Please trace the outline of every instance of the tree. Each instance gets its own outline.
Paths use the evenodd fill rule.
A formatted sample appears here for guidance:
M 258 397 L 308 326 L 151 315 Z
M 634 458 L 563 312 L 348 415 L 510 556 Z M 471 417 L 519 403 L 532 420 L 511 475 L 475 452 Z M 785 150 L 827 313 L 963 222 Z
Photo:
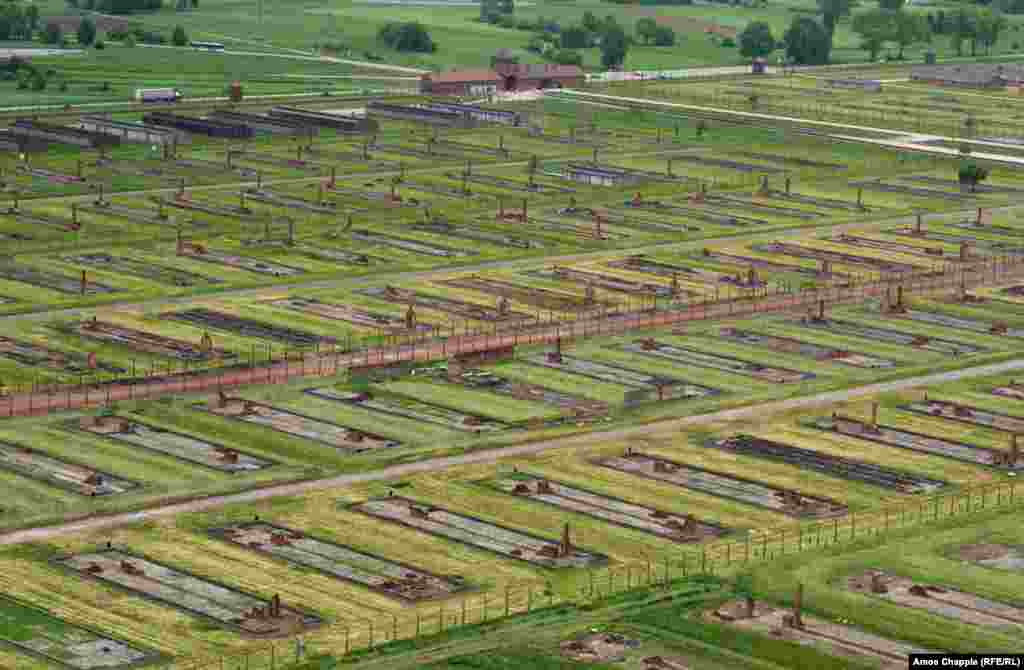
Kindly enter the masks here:
M 582 20 L 582 24 L 585 29 L 591 32 L 598 32 L 601 27 L 601 22 L 592 11 L 588 10 L 584 14 Z
M 44 27 L 41 39 L 46 44 L 59 44 L 63 37 L 60 25 L 54 21 L 48 21 Z
M 990 54 L 992 48 L 998 40 L 999 34 L 1007 27 L 1008 23 L 1005 17 L 1000 13 L 985 9 L 978 12 L 976 17 L 975 26 L 975 32 L 977 40 L 986 48 L 986 54 Z
M 892 39 L 899 47 L 898 59 L 904 59 L 904 47 L 920 42 L 930 41 L 931 34 L 928 25 L 921 15 L 905 11 L 896 11 L 893 20 Z
M 974 162 L 962 163 L 957 173 L 960 184 L 968 187 L 971 192 L 974 192 L 978 183 L 985 180 L 988 176 L 988 170 L 973 163 Z
M 0 8 L 0 40 L 15 39 L 31 39 L 31 29 L 27 18 L 20 5 L 13 2 L 5 2 Z
M 487 23 L 494 23 L 501 13 L 498 4 L 498 0 L 480 0 L 480 21 Z
M 382 27 L 378 34 L 378 39 L 397 51 L 427 53 L 435 51 L 437 47 L 424 26 L 417 22 L 407 22 L 405 23 L 389 23 Z
M 509 15 L 514 14 L 514 0 L 498 0 L 498 8 L 501 14 L 505 15 Z
M 33 34 L 36 31 L 39 25 L 40 15 L 38 7 L 34 4 L 29 4 L 25 10 L 25 16 L 29 29 Z
M 613 21 L 613 25 L 609 27 L 606 22 L 605 30 L 600 44 L 602 59 L 602 66 L 606 69 L 623 66 L 628 50 L 628 39 L 623 29 L 618 24 Z
M 90 46 L 95 42 L 96 36 L 96 24 L 89 18 L 84 18 L 79 24 L 77 31 L 77 39 L 79 44 L 83 46 Z
M 964 40 L 972 40 L 972 52 L 976 43 L 975 37 L 976 33 L 975 12 L 961 7 L 953 17 L 950 28 L 951 42 L 957 56 L 962 56 L 963 52 L 962 45 Z
M 670 26 L 658 26 L 654 38 L 654 42 L 655 46 L 674 46 L 676 39 L 676 33 Z
M 559 49 L 550 56 L 551 60 L 558 64 L 582 66 L 583 62 L 583 56 L 577 51 L 563 49 Z
M 905 4 L 905 0 L 879 0 L 879 8 L 881 9 L 895 12 L 903 9 Z
M 894 28 L 893 13 L 883 9 L 875 9 L 855 14 L 851 29 L 861 37 L 861 48 L 869 52 L 870 61 L 875 61 L 885 42 L 893 40 Z
M 635 25 L 635 33 L 643 40 L 644 44 L 649 44 L 654 38 L 658 28 L 658 23 L 652 18 L 646 17 L 638 20 Z
M 762 21 L 756 21 L 747 25 L 743 32 L 739 36 L 740 55 L 749 59 L 762 58 L 767 56 L 775 50 L 776 42 L 769 25 Z
M 174 46 L 182 47 L 188 45 L 188 39 L 184 28 L 180 24 L 174 28 L 172 33 L 171 42 Z
M 793 63 L 809 65 L 819 65 L 828 63 L 831 46 L 829 35 L 822 25 L 809 17 L 799 17 L 794 19 L 784 36 L 787 58 Z
M 562 31 L 559 36 L 560 46 L 565 49 L 577 49 L 590 47 L 591 41 L 591 37 L 589 32 L 582 26 L 572 26 Z
M 819 12 L 822 16 L 822 21 L 824 29 L 827 34 L 830 48 L 836 25 L 841 18 L 850 14 L 851 8 L 855 4 L 855 0 L 818 0 L 818 4 Z

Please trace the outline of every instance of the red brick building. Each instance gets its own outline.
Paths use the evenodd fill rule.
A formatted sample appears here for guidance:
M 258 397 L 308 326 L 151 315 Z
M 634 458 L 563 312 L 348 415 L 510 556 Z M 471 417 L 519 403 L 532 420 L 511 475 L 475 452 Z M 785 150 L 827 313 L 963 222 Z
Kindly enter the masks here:
M 502 89 L 502 80 L 494 70 L 486 69 L 475 69 L 471 70 L 453 70 L 441 73 L 432 73 L 421 76 L 420 89 L 422 93 L 443 96 L 465 96 L 490 95 Z
M 422 76 L 420 88 L 422 93 L 437 95 L 465 96 L 488 95 L 500 91 L 524 91 L 553 88 L 569 88 L 581 86 L 585 80 L 581 67 L 570 65 L 546 64 L 518 64 L 507 50 L 501 50 L 493 59 L 494 69 L 453 70 L 442 73 L 433 73 Z
M 570 88 L 582 86 L 584 80 L 584 73 L 580 67 L 573 65 L 545 64 L 520 64 L 503 60 L 498 58 L 495 63 L 495 70 L 503 80 L 502 91 L 523 91 L 554 88 Z

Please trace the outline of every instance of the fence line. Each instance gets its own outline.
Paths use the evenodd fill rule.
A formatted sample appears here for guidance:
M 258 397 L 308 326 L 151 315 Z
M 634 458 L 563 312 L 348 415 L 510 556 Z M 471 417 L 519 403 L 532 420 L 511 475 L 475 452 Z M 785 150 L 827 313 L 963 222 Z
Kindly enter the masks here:
M 341 657 L 397 641 L 427 638 L 450 630 L 528 614 L 543 607 L 589 605 L 621 594 L 655 588 L 672 589 L 680 580 L 702 575 L 723 576 L 784 556 L 881 537 L 900 530 L 919 527 L 986 510 L 1011 510 L 1023 502 L 1014 482 L 995 482 L 843 516 L 806 523 L 797 522 L 769 529 L 751 531 L 743 538 L 709 543 L 649 556 L 646 561 L 620 564 L 580 572 L 569 595 L 561 597 L 542 584 L 512 585 L 496 593 L 472 593 L 456 601 L 438 602 L 436 608 L 383 618 L 338 622 L 287 640 L 265 641 L 244 652 L 210 658 L 183 657 L 173 660 L 167 670 L 276 670 L 323 652 Z
M 626 311 L 605 308 L 565 320 L 544 319 L 540 312 L 535 320 L 512 330 L 458 328 L 452 324 L 447 335 L 440 328 L 422 336 L 382 336 L 355 349 L 350 339 L 346 348 L 329 351 L 287 351 L 276 361 L 269 344 L 263 364 L 257 361 L 255 347 L 248 363 L 190 369 L 186 361 L 178 368 L 171 362 L 163 374 L 153 369 L 141 375 L 134 369 L 129 376 L 94 377 L 87 383 L 35 386 L 10 393 L 0 400 L 0 417 L 47 415 L 54 412 L 108 406 L 116 402 L 213 391 L 256 384 L 285 383 L 294 378 L 333 376 L 341 372 L 408 363 L 427 362 L 503 349 L 622 334 L 635 330 L 681 325 L 691 321 L 738 318 L 780 311 L 809 311 L 842 304 L 884 297 L 900 286 L 905 294 L 926 294 L 982 285 L 1013 276 L 1024 270 L 1024 257 L 989 257 L 980 262 L 952 264 L 918 272 L 895 274 L 837 286 L 791 290 L 760 288 L 722 299 L 659 306 L 657 299 L 628 306 Z

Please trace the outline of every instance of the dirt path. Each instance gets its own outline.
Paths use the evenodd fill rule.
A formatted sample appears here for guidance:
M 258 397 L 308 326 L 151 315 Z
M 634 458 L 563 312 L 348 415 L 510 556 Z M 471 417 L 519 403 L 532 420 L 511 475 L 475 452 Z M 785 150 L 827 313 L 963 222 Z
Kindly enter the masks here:
M 78 533 L 91 532 L 184 513 L 202 512 L 234 504 L 249 503 L 282 496 L 297 495 L 312 491 L 403 477 L 463 465 L 492 463 L 504 458 L 537 454 L 556 449 L 590 446 L 605 442 L 640 436 L 677 433 L 681 430 L 707 424 L 759 418 L 793 410 L 819 407 L 882 393 L 907 390 L 911 388 L 1003 373 L 1024 369 L 1024 359 L 862 386 L 857 388 L 771 402 L 638 426 L 579 436 L 542 441 L 524 445 L 486 450 L 389 467 L 373 472 L 343 475 L 314 481 L 274 486 L 246 492 L 211 497 L 189 502 L 159 506 L 147 510 L 113 515 L 41 528 L 19 530 L 0 535 L 0 546 L 50 540 Z

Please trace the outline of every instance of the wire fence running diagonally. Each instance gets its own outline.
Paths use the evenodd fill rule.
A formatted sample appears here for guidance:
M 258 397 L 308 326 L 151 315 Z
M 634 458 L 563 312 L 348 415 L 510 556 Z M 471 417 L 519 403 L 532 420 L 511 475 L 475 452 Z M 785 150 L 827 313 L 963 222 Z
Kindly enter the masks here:
M 569 593 L 557 594 L 543 583 L 530 583 L 496 592 L 478 592 L 435 604 L 436 608 L 413 613 L 332 623 L 291 639 L 257 641 L 244 651 L 216 657 L 178 657 L 167 666 L 167 670 L 279 670 L 320 655 L 340 657 L 399 641 L 412 641 L 515 617 L 558 606 L 584 606 L 627 593 L 653 589 L 686 588 L 679 580 L 705 575 L 727 577 L 777 558 L 861 541 L 987 511 L 1009 511 L 1020 507 L 1024 499 L 1015 482 L 996 482 L 819 521 L 789 524 L 768 529 L 751 531 L 741 537 L 684 547 L 650 556 L 643 562 L 615 563 L 599 568 L 580 571 Z

